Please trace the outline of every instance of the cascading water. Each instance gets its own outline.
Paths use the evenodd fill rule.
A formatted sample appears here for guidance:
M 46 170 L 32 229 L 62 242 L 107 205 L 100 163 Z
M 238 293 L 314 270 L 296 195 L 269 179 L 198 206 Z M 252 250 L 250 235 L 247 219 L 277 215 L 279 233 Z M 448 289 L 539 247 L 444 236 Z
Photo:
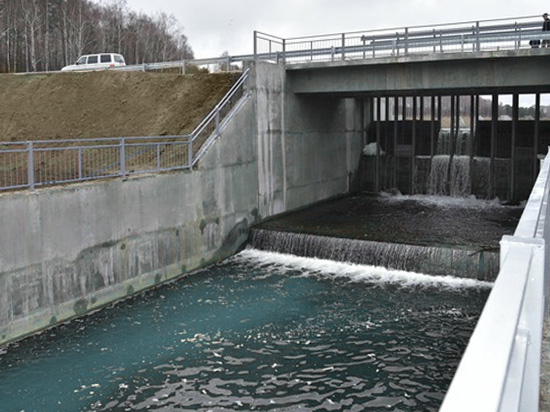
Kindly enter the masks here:
M 481 279 L 494 279 L 498 273 L 499 263 L 499 252 L 478 250 L 471 248 L 456 248 L 414 245 L 328 237 L 298 233 L 280 232 L 268 230 L 252 229 L 249 238 L 249 246 L 259 250 L 290 254 L 298 256 L 309 257 L 383 267 L 391 269 L 442 276 L 469 277 Z
M 470 171 L 470 157 L 462 155 L 458 156 L 442 155 L 437 155 L 432 158 L 428 186 L 428 194 L 433 195 L 449 195 L 455 197 L 464 197 L 472 194 Z
M 464 197 L 475 194 L 485 199 L 488 195 L 489 169 L 486 165 L 488 159 L 480 158 L 471 158 L 469 154 L 471 145 L 471 134 L 469 129 L 460 129 L 457 133 L 453 133 L 448 129 L 441 129 L 438 137 L 436 154 L 431 160 L 426 193 L 432 195 L 440 195 L 456 197 Z
M 251 230 L 249 238 L 250 247 L 265 251 L 384 267 L 399 270 L 436 275 L 494 280 L 498 273 L 499 264 L 498 241 L 503 235 L 512 234 L 522 209 L 502 206 L 496 202 L 465 198 L 424 196 L 376 195 L 365 193 L 329 202 L 264 222 Z

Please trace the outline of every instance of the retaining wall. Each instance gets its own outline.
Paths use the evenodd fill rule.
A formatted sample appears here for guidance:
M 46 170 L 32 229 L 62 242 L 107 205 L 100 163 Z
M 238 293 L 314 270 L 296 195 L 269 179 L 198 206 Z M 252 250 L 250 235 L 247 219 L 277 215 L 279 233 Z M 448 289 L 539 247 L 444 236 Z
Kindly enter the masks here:
M 335 98 L 317 101 L 298 98 L 287 91 L 284 67 L 259 62 L 252 70 L 249 99 L 193 171 L 132 177 L 126 180 L 109 180 L 0 195 L 0 345 L 74 317 L 225 258 L 235 253 L 247 241 L 249 225 L 265 218 L 348 192 L 357 172 L 362 144 L 354 101 Z

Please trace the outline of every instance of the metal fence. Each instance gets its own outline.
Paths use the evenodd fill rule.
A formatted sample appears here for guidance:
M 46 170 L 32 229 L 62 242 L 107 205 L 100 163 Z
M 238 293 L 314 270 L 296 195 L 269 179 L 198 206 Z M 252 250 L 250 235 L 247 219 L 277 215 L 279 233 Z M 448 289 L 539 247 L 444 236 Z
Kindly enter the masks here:
M 550 216 L 548 208 L 550 199 L 550 155 L 547 155 L 519 224 L 513 236 L 504 236 L 501 242 L 501 269 L 484 309 L 440 410 L 446 412 L 481 411 L 485 412 L 504 411 L 534 412 L 539 410 L 541 350 L 543 323 L 548 301 L 549 272 Z
M 530 42 L 534 40 L 539 41 L 550 38 L 550 32 L 542 33 L 542 20 L 540 16 L 466 22 L 428 26 L 422 26 L 330 34 L 289 38 L 283 38 L 260 32 L 254 32 L 254 55 L 256 59 L 266 59 L 274 61 L 283 61 L 287 64 L 313 62 L 360 59 L 417 54 L 490 51 L 497 50 L 514 50 L 531 47 Z
M 222 99 L 194 130 L 188 135 L 132 137 L 89 139 L 29 141 L 23 142 L 0 142 L 0 190 L 19 189 L 27 188 L 31 191 L 40 186 L 84 181 L 110 177 L 123 177 L 136 174 L 186 169 L 191 169 L 223 129 L 232 116 L 248 96 L 248 83 L 249 73 L 247 69 Z

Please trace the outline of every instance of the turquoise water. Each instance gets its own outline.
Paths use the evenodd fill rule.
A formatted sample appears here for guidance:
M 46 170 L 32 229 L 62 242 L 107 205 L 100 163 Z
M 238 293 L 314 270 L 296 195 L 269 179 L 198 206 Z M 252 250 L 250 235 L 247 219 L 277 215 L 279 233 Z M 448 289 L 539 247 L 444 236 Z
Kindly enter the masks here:
M 17 343 L 0 350 L 0 411 L 125 411 L 142 410 L 165 411 L 326 411 L 335 410 L 358 411 L 434 411 L 438 409 L 490 290 L 488 284 L 471 280 L 445 279 L 369 267 L 247 250 L 226 262 Z

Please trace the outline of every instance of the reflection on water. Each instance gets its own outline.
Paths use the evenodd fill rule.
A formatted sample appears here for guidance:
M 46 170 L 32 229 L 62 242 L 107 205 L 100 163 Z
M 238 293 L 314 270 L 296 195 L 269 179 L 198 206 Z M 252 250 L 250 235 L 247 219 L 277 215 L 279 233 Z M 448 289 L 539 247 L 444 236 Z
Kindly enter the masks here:
M 443 279 L 354 265 L 248 250 L 222 264 L 8 347 L 0 355 L 0 397 L 3 411 L 139 410 L 262 411 L 388 411 L 437 410 L 448 386 L 489 292 L 489 284 L 469 280 Z

